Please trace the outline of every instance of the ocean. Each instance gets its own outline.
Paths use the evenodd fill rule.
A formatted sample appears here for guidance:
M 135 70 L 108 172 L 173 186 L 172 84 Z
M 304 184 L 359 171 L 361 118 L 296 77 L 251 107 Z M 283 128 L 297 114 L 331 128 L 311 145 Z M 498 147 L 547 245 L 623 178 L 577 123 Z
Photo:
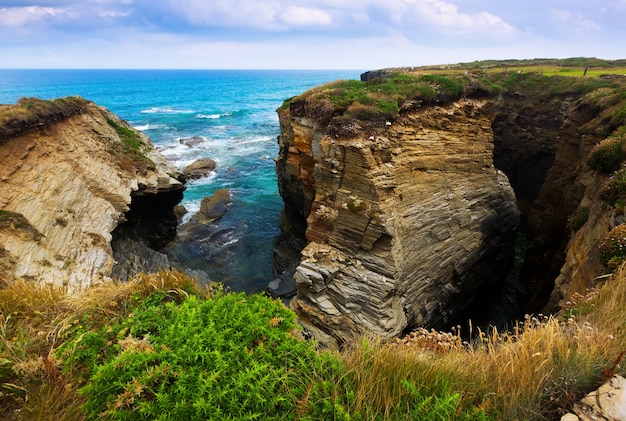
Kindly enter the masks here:
M 233 202 L 227 213 L 219 222 L 220 244 L 228 248 L 228 253 L 209 253 L 202 256 L 189 256 L 188 267 L 206 272 L 211 280 L 223 282 L 235 291 L 258 292 L 272 279 L 272 256 L 274 240 L 278 237 L 282 201 L 278 193 L 274 159 L 278 153 L 277 137 L 280 131 L 276 111 L 284 99 L 297 95 L 314 86 L 338 79 L 358 79 L 362 71 L 251 70 L 0 70 L 0 104 L 12 104 L 22 97 L 35 97 L 51 99 L 73 95 L 81 96 L 107 108 L 150 137 L 157 149 L 180 169 L 199 158 L 208 157 L 216 160 L 217 168 L 209 177 L 188 183 L 182 204 L 189 211 L 186 218 L 199 210 L 202 198 L 211 195 L 215 190 L 225 188 L 231 192 Z

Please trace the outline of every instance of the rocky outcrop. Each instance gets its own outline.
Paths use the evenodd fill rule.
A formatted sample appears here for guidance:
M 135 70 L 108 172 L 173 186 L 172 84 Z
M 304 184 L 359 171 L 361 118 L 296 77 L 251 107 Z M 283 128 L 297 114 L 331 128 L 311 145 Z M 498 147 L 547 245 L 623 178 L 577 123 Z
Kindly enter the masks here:
M 626 380 L 622 376 L 616 375 L 610 379 L 598 389 L 590 393 L 584 398 L 574 405 L 574 412 L 564 415 L 560 421 L 593 421 L 597 420 L 614 421 L 620 421 L 626 419 Z
M 493 167 L 493 133 L 491 127 L 491 101 L 461 99 L 446 105 L 419 106 L 402 113 L 398 119 L 379 129 L 351 127 L 352 136 L 332 136 L 295 101 L 280 113 L 281 133 L 279 140 L 280 150 L 277 166 L 280 193 L 285 202 L 286 229 L 295 235 L 305 233 L 307 242 L 294 276 L 299 293 L 291 303 L 306 328 L 325 344 L 341 344 L 359 333 L 372 333 L 391 338 L 414 326 L 442 327 L 456 321 L 472 304 L 481 287 L 498 284 L 512 263 L 514 237 L 519 217 L 514 195 L 506 176 Z
M 178 173 L 152 146 L 149 139 L 103 108 L 79 98 L 71 98 L 72 108 L 67 114 L 38 112 L 38 102 L 29 101 L 13 106 L 3 106 L 5 114 L 17 116 L 34 112 L 38 117 L 37 124 L 25 124 L 21 130 L 12 130 L 0 146 L 0 208 L 5 214 L 18 215 L 26 222 L 20 227 L 0 227 L 0 257 L 11 269 L 10 276 L 77 288 L 110 278 L 116 261 L 111 245 L 115 233 L 125 230 L 147 246 L 160 247 L 175 234 L 176 217 L 171 209 L 182 198 L 183 184 L 176 179 Z M 16 117 L 9 121 L 23 121 Z
M 525 93 L 517 92 L 511 93 L 504 93 L 494 99 L 494 115 L 492 123 L 494 134 L 494 165 L 505 173 L 515 191 L 518 205 L 523 215 L 528 215 L 531 206 L 538 196 L 554 160 L 558 143 L 560 128 L 570 103 L 570 97 L 533 92 Z
M 521 273 L 521 281 L 528 305 L 527 312 L 551 312 L 557 310 L 562 301 L 575 292 L 582 292 L 593 286 L 594 279 L 604 271 L 599 261 L 598 246 L 612 225 L 610 211 L 606 204 L 599 199 L 599 192 L 606 176 L 591 170 L 586 164 L 591 148 L 604 137 L 592 134 L 582 134 L 583 127 L 595 117 L 596 113 L 589 111 L 585 98 L 575 101 L 565 115 L 559 131 L 557 149 L 554 162 L 547 175 L 540 193 L 531 206 L 528 217 L 528 249 Z M 588 221 L 578 230 L 573 233 L 568 224 L 568 219 L 579 208 L 586 208 L 589 212 Z

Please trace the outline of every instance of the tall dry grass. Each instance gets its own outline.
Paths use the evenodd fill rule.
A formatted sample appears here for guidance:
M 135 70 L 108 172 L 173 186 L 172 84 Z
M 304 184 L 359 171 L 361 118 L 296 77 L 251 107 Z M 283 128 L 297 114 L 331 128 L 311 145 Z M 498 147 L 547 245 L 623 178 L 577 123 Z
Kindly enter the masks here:
M 338 394 L 350 392 L 350 411 L 368 420 L 386 420 L 409 419 L 416 391 L 422 396 L 447 396 L 458 393 L 458 414 L 474 408 L 484 409 L 491 419 L 522 420 L 556 420 L 580 397 L 594 389 L 615 372 L 625 373 L 618 365 L 626 346 L 626 270 L 623 266 L 594 291 L 574 297 L 561 314 L 550 317 L 529 317 L 510 332 L 477 333 L 469 344 L 457 334 L 421 330 L 403 339 L 391 343 L 373 339 L 357 339 L 353 348 L 335 354 L 345 366 L 339 387 L 351 388 Z M 97 327 L 128 316 L 130 299 L 144 297 L 155 291 L 167 291 L 170 296 L 191 294 L 212 296 L 217 287 L 199 288 L 193 279 L 175 270 L 151 275 L 141 275 L 126 283 L 106 283 L 88 290 L 69 294 L 62 289 L 50 286 L 36 286 L 24 281 L 12 282 L 0 291 L 0 419 L 83 420 L 79 407 L 84 399 L 77 393 L 78 381 L 62 373 L 53 353 L 72 323 L 86 316 Z
M 396 419 L 400 403 L 411 397 L 402 382 L 414 384 L 422 394 L 460 393 L 459 412 L 477 406 L 496 419 L 517 420 L 542 420 L 559 419 L 575 401 L 596 388 L 617 372 L 625 373 L 617 367 L 626 347 L 626 271 L 623 266 L 606 283 L 590 294 L 578 296 L 578 300 L 560 315 L 550 316 L 528 317 L 511 332 L 478 333 L 471 343 L 463 342 L 459 336 L 424 331 L 413 337 L 391 344 L 375 340 L 362 340 L 354 347 L 339 354 L 348 367 L 348 375 L 356 387 L 355 410 L 367 415 L 367 419 Z
M 83 420 L 80 410 L 83 399 L 77 392 L 76 380 L 62 373 L 60 363 L 55 359 L 54 352 L 63 340 L 63 334 L 78 320 L 87 320 L 95 326 L 104 326 L 114 320 L 129 316 L 129 301 L 134 297 L 145 297 L 156 291 L 167 291 L 171 296 L 193 293 L 200 296 L 213 295 L 220 286 L 214 285 L 200 287 L 195 280 L 178 271 L 162 271 L 155 274 L 141 274 L 126 282 L 109 282 L 81 291 L 69 293 L 64 288 L 20 280 L 10 281 L 0 292 L 0 419 Z

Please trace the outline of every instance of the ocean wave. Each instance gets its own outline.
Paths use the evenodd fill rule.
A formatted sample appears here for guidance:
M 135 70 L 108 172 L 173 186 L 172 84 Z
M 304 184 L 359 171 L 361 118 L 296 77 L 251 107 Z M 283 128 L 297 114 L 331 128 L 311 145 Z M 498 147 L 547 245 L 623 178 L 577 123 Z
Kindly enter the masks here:
M 185 114 L 194 113 L 194 110 L 184 109 L 178 109 L 171 107 L 154 107 L 140 111 L 141 114 Z
M 223 115 L 219 114 L 198 114 L 197 113 L 196 118 L 205 119 L 218 119 Z
M 160 124 L 136 124 L 138 125 L 133 125 L 133 128 L 140 131 L 166 129 L 168 125 Z
M 234 142 L 232 142 L 236 145 L 242 145 L 246 144 L 259 143 L 271 141 L 273 142 L 274 138 L 267 136 L 259 136 L 261 137 L 256 137 L 249 139 L 238 140 Z
M 216 173 L 215 171 L 211 171 L 207 176 L 192 180 L 189 180 L 187 183 L 188 188 L 197 187 L 208 186 L 213 184 L 217 174 Z M 187 163 L 181 167 L 178 168 L 182 168 L 181 169 L 193 162 L 192 160 L 191 162 Z

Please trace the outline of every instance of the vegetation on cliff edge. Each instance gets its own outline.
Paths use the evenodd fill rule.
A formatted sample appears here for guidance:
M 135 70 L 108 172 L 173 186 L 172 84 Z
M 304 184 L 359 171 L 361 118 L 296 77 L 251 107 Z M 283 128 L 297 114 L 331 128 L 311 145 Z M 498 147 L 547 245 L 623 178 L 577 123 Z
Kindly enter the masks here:
M 509 333 L 478 334 L 470 344 L 457 334 L 421 330 L 399 341 L 388 343 L 364 337 L 342 351 L 316 351 L 312 342 L 300 340 L 294 314 L 280 303 L 265 297 L 223 293 L 217 285 L 201 287 L 184 274 L 167 271 L 152 275 L 141 275 L 127 283 L 111 283 L 70 295 L 55 287 L 16 281 L 0 291 L 0 417 L 7 419 L 77 420 L 88 419 L 283 419 L 404 420 L 481 419 L 556 420 L 578 398 L 594 389 L 616 372 L 626 374 L 619 366 L 620 350 L 626 349 L 625 329 L 626 269 L 621 269 L 588 294 L 572 297 L 561 315 L 529 317 Z
M 142 139 L 138 131 L 126 125 L 120 121 L 120 123 L 109 117 L 105 117 L 106 122 L 115 130 L 120 141 L 112 140 L 109 146 L 109 152 L 117 158 L 117 163 L 121 168 L 126 170 L 133 169 L 143 174 L 148 170 L 153 170 L 155 167 L 154 163 L 147 157 L 146 152 L 149 146 Z
M 511 68 L 508 61 L 472 65 L 468 64 L 450 66 L 440 69 L 432 67 L 391 69 L 375 72 L 363 80 L 340 80 L 314 88 L 299 96 L 287 99 L 278 110 L 280 114 L 288 111 L 295 116 L 304 116 L 317 119 L 321 124 L 329 126 L 331 132 L 338 134 L 352 132 L 344 128 L 352 125 L 381 127 L 396 120 L 401 113 L 430 104 L 444 104 L 461 98 L 495 97 L 499 95 L 519 95 L 533 97 L 539 101 L 547 95 L 578 98 L 587 95 L 588 104 L 597 108 L 599 115 L 587 125 L 586 130 L 595 130 L 606 136 L 626 121 L 626 107 L 623 103 L 626 80 L 623 76 L 626 72 L 623 61 L 609 62 L 593 59 L 568 59 L 564 60 L 539 60 L 517 63 L 517 68 Z M 581 77 L 588 65 L 601 69 L 603 73 L 590 72 L 586 77 Z M 599 77 L 612 72 L 618 72 L 616 77 Z M 571 69 L 579 69 L 581 74 L 575 73 Z
M 52 100 L 44 100 L 36 98 L 21 98 L 15 106 L 9 105 L 0 105 L 0 144 L 9 138 L 37 127 L 81 113 L 87 103 L 87 101 L 79 97 L 68 97 Z

